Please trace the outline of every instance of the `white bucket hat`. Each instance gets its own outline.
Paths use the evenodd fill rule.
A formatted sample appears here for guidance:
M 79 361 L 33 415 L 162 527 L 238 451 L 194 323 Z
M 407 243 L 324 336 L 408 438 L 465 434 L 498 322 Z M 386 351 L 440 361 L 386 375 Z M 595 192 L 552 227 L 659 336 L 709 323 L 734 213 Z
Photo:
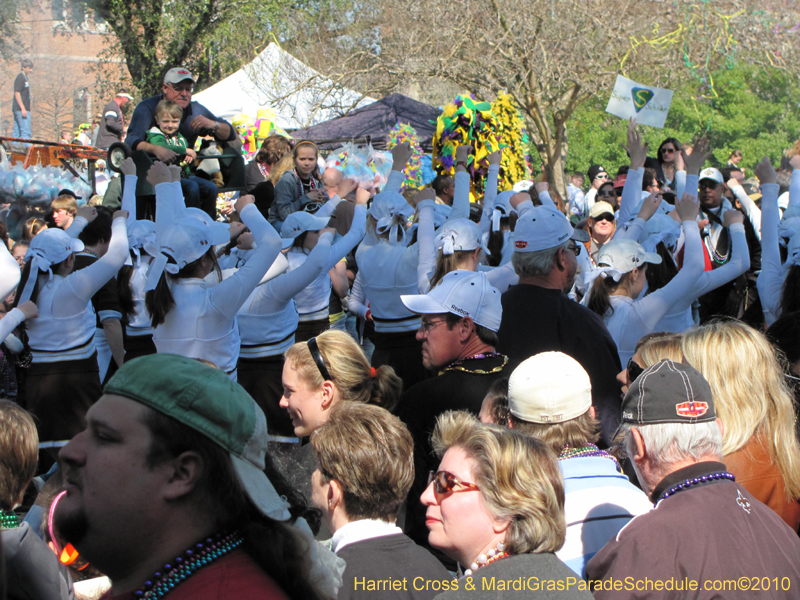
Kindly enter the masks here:
M 479 225 L 466 218 L 460 218 L 451 220 L 445 223 L 437 237 L 435 247 L 442 249 L 444 255 L 451 255 L 456 251 L 471 251 L 480 248 L 489 255 L 489 251 L 482 239 L 482 233 Z
M 415 210 L 400 193 L 387 191 L 376 195 L 369 209 L 368 214 L 376 220 L 376 233 L 382 234 L 390 230 L 389 240 L 391 244 L 405 243 L 405 228 L 400 229 L 400 225 L 394 222 L 394 217 L 399 215 L 407 219 L 409 217 L 414 214 Z

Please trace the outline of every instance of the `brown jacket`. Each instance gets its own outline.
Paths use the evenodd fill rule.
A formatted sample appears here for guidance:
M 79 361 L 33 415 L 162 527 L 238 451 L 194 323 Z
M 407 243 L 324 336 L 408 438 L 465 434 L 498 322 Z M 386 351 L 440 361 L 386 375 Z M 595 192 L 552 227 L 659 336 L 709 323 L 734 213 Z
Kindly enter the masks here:
M 768 447 L 760 436 L 756 436 L 743 448 L 724 457 L 723 460 L 729 471 L 735 475 L 737 483 L 741 484 L 757 499 L 775 511 L 795 532 L 800 524 L 800 503 L 796 500 L 789 500 L 782 476 L 777 465 L 771 456 Z

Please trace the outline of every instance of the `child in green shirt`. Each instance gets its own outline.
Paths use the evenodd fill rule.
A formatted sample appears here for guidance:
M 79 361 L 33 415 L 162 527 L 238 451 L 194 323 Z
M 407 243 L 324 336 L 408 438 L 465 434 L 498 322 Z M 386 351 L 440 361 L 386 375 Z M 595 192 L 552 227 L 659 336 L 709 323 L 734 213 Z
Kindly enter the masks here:
M 194 149 L 187 147 L 187 140 L 179 131 L 182 114 L 182 108 L 172 100 L 164 99 L 157 105 L 155 113 L 156 125 L 147 131 L 145 141 L 155 145 L 167 148 L 184 157 L 181 163 L 182 167 L 182 177 L 190 177 L 189 163 L 197 157 Z

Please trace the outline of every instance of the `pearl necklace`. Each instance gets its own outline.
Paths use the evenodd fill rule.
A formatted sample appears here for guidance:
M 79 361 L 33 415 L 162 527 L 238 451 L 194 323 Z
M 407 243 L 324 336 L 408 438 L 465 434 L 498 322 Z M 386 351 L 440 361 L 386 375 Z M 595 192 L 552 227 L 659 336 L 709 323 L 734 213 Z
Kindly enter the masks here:
M 20 519 L 18 515 L 12 511 L 0 510 L 0 530 L 11 529 L 19 527 Z
M 486 555 L 482 553 L 478 555 L 475 562 L 472 563 L 469 568 L 464 571 L 464 576 L 470 576 L 478 569 L 494 562 L 510 556 L 510 553 L 504 551 L 505 547 L 504 543 L 501 542 L 497 544 L 496 548 L 489 550 Z
M 182 555 L 175 558 L 174 562 L 165 564 L 162 570 L 155 573 L 150 580 L 146 581 L 143 587 L 133 593 L 133 597 L 137 599 L 157 600 L 165 596 L 186 579 L 202 568 L 236 549 L 243 543 L 243 537 L 238 531 L 226 534 L 220 533 L 208 538 L 185 551 Z
M 601 457 L 610 459 L 618 464 L 617 459 L 604 450 L 600 450 L 596 445 L 589 443 L 585 446 L 580 448 L 570 448 L 567 444 L 558 456 L 559 461 L 577 457 Z
M 707 483 L 724 479 L 735 481 L 735 476 L 729 472 L 718 472 L 698 477 L 690 478 L 672 487 L 661 494 L 659 500 L 667 498 L 679 492 L 684 491 L 695 485 Z

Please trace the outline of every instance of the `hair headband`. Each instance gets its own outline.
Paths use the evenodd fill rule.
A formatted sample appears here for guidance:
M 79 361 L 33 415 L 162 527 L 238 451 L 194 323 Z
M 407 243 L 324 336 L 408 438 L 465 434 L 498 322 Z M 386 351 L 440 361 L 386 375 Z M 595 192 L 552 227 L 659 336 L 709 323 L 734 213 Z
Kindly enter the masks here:
M 294 148 L 296 149 L 303 145 L 308 145 L 312 146 L 319 154 L 319 150 L 318 147 L 313 141 L 307 140 L 303 140 L 296 143 Z
M 333 379 L 330 375 L 325 365 L 316 341 L 316 337 L 312 337 L 306 342 L 311 355 L 318 369 L 324 380 L 329 381 L 333 381 Z

